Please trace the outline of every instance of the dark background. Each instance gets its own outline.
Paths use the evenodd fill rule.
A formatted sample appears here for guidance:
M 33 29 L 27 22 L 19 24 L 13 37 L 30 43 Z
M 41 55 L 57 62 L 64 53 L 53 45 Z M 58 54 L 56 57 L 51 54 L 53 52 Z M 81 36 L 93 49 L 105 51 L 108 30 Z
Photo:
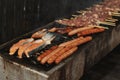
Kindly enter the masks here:
M 31 30 L 36 29 L 36 28 L 44 25 L 55 20 L 56 19 L 58 19 L 66 17 L 66 18 L 75 13 L 75 11 L 85 9 L 87 7 L 93 6 L 92 5 L 97 3 L 103 0 L 0 0 L 0 44 L 1 44 L 10 40 L 27 32 L 30 32 Z

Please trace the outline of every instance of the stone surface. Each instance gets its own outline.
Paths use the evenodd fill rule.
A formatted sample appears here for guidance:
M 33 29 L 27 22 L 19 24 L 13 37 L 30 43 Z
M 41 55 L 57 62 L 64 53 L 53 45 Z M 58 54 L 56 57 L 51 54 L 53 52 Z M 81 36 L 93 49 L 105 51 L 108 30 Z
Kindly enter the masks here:
M 120 45 L 118 46 L 113 50 L 111 50 L 113 51 L 109 53 L 108 56 L 105 57 L 93 67 L 86 73 L 84 75 L 80 80 L 120 80 Z
M 85 67 L 85 71 L 89 70 L 90 68 L 105 56 L 111 51 L 119 44 L 120 44 L 120 25 L 119 25 L 116 27 L 112 28 L 109 30 L 101 34 L 104 34 L 97 37 L 95 37 L 97 38 L 90 42 L 89 44 L 89 48 L 87 49 L 86 50 L 86 60 Z
M 1 67 L 0 68 L 0 72 L 2 75 L 0 77 L 2 80 L 77 80 L 83 75 L 85 56 L 82 52 L 81 55 L 79 52 L 78 55 L 75 55 L 69 58 L 63 62 L 58 65 L 55 66 L 51 69 L 47 71 L 42 70 L 38 70 L 38 71 L 33 68 L 30 68 L 15 62 L 9 61 L 9 59 L 5 59 L 2 57 L 0 57 L 0 63 Z M 74 57 L 76 57 L 75 59 L 71 59 Z M 77 76 L 78 75 L 80 76 Z

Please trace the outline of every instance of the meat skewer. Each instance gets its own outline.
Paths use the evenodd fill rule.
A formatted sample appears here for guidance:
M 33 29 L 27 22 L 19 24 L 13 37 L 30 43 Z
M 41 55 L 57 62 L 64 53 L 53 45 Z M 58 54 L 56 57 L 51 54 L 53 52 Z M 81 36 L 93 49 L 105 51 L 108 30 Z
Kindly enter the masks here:
M 28 43 L 33 41 L 35 39 L 32 38 L 28 38 L 30 39 L 23 39 L 13 45 L 12 46 L 10 49 L 9 54 L 11 55 L 15 54 L 15 53 L 19 48 L 21 46 Z
M 62 55 L 58 57 L 57 58 L 55 61 L 56 64 L 60 63 L 62 60 L 68 57 L 74 53 L 78 48 L 79 47 L 73 47 L 73 48 L 69 50 Z
M 94 29 L 90 29 L 82 31 L 77 34 L 79 36 L 84 36 L 92 34 L 99 33 L 105 31 L 105 29 L 103 28 L 92 28 Z
M 120 17 L 120 12 L 119 14 L 120 8 L 118 7 L 120 7 L 118 3 L 120 3 L 120 1 L 117 1 L 113 2 L 111 1 L 109 2 L 105 3 L 107 2 L 100 4 L 96 5 L 90 8 L 85 11 L 86 10 L 80 11 L 76 11 L 81 14 L 79 15 L 71 15 L 75 17 L 75 18 L 64 20 L 58 20 L 58 23 L 70 26 L 73 26 L 82 27 L 80 26 L 85 27 L 87 25 L 97 25 L 98 27 L 99 23 L 98 25 L 97 22 L 98 20 L 102 22 L 106 21 L 105 19 L 113 16 Z M 109 22 L 115 22 L 111 20 L 110 20 L 106 20 Z M 111 2 L 113 3 L 110 3 Z

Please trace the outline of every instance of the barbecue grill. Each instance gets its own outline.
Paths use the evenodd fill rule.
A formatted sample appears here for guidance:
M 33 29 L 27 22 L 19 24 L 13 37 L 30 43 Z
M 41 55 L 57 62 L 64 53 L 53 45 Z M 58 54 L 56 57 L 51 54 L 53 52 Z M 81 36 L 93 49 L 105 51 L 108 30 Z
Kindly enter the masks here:
M 65 25 L 60 24 L 55 22 L 55 21 L 50 23 L 45 26 L 38 28 L 35 30 L 25 34 L 21 36 L 3 44 L 0 47 L 0 63 L 1 67 L 0 71 L 1 75 L 0 78 L 3 80 L 41 80 L 79 80 L 82 75 L 87 71 L 103 57 L 105 56 L 114 48 L 120 43 L 120 37 L 119 39 L 120 33 L 120 20 L 119 22 L 120 17 L 118 16 L 114 16 L 115 19 L 119 19 L 118 20 L 115 24 L 117 25 L 115 26 L 114 26 L 103 24 L 99 24 L 106 27 L 109 27 L 109 29 L 102 33 L 95 34 L 91 35 L 93 36 L 93 40 L 85 44 L 79 46 L 79 48 L 74 54 L 63 61 L 59 64 L 50 64 L 52 65 L 46 64 L 42 65 L 40 64 L 35 60 L 36 56 L 29 58 L 18 59 L 16 56 L 17 55 L 11 56 L 9 54 L 9 48 L 15 43 L 24 38 L 28 38 L 34 33 L 44 28 L 48 28 L 48 29 L 55 26 L 60 27 L 65 27 Z M 76 37 L 77 36 L 68 37 L 70 36 L 63 35 L 67 37 L 67 39 L 63 39 L 63 43 L 64 42 L 72 38 L 72 39 Z M 58 42 L 53 42 L 56 44 L 61 43 L 60 41 L 56 41 Z M 44 49 L 46 49 L 45 47 Z

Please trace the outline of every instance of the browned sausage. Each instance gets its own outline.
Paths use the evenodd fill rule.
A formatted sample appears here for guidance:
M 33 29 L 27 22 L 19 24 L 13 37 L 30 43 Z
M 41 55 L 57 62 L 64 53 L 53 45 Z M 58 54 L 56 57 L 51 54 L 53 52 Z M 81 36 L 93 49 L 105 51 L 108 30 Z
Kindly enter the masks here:
M 92 39 L 92 37 L 90 36 L 88 36 L 75 42 L 70 45 L 68 45 L 68 47 L 71 46 L 78 46 L 87 42 L 91 41 Z
M 93 28 L 95 29 L 90 29 L 82 31 L 78 33 L 78 36 L 83 36 L 93 34 L 105 31 L 105 29 L 103 28 Z
M 48 50 L 47 50 L 39 56 L 38 56 L 37 60 L 40 61 L 46 56 L 51 53 L 51 52 L 57 48 L 57 46 L 54 46 L 52 47 Z
M 70 34 L 70 36 L 82 31 L 88 29 L 94 28 L 94 26 L 90 26 L 88 27 L 78 28 L 73 30 L 68 33 L 69 36 Z
M 41 64 L 42 64 L 46 63 L 49 58 L 63 49 L 65 47 L 58 47 L 58 48 L 54 50 L 49 54 L 46 56 L 41 60 Z
M 60 56 L 67 51 L 73 47 L 66 47 L 64 48 L 59 52 L 50 57 L 47 62 L 48 64 L 52 64 L 55 60 L 56 58 Z
M 56 58 L 55 63 L 58 64 L 59 63 L 64 59 L 68 57 L 74 53 L 78 48 L 79 47 L 73 47 L 73 48 L 69 50 L 60 56 Z
M 77 38 L 73 40 L 65 42 L 60 44 L 59 47 L 62 46 L 67 46 L 83 38 L 84 37 L 81 37 Z

